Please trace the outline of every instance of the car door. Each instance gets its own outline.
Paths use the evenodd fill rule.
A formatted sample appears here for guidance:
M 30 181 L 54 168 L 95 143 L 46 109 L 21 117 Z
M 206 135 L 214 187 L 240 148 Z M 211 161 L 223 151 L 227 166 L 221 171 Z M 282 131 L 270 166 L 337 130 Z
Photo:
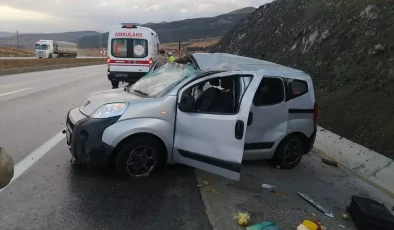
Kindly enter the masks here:
M 285 98 L 285 89 L 283 79 L 279 77 L 265 76 L 261 82 L 255 95 L 251 107 L 250 118 L 248 125 L 248 131 L 246 135 L 245 148 L 246 151 L 252 151 L 246 159 L 264 159 L 271 158 L 273 153 L 273 148 L 276 142 L 282 138 L 287 133 L 288 107 Z
M 243 154 L 244 143 L 249 110 L 256 90 L 264 74 L 252 74 L 248 72 L 227 72 L 213 75 L 200 79 L 188 84 L 178 92 L 178 103 L 175 124 L 175 129 L 173 151 L 173 159 L 177 162 L 229 178 L 235 180 L 240 180 L 240 171 Z M 238 106 L 238 112 L 232 114 L 228 114 L 193 112 L 184 112 L 180 110 L 179 105 L 184 92 L 194 86 L 207 80 L 220 77 L 233 77 L 241 74 L 249 76 L 253 79 L 241 96 L 242 99 Z

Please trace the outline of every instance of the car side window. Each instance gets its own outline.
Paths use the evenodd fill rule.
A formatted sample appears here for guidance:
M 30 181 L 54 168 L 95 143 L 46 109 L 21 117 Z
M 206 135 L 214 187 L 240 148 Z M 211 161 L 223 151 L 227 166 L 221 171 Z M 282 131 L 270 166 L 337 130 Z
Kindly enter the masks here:
M 265 77 L 264 77 L 260 83 L 260 84 L 257 90 L 253 99 L 253 104 L 256 106 L 267 106 L 277 104 L 283 102 L 285 98 L 285 92 L 284 87 L 283 80 L 279 78 Z
M 192 111 L 187 111 L 190 112 L 200 113 L 221 114 L 235 114 L 238 112 L 239 108 L 238 98 L 236 98 L 239 93 L 237 93 L 239 82 L 239 76 L 227 76 L 223 77 L 213 78 L 206 81 L 200 82 L 190 87 L 183 92 L 181 97 L 186 96 L 190 96 L 194 98 L 194 103 Z
M 289 99 L 292 99 L 303 95 L 307 93 L 308 93 L 308 85 L 306 81 L 295 79 L 288 79 L 287 82 L 289 89 Z

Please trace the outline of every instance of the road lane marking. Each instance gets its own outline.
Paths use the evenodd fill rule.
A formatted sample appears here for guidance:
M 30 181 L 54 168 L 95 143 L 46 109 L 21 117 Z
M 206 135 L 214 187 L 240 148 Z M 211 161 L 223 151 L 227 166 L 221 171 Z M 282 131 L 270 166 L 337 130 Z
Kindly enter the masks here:
M 33 89 L 31 88 L 26 88 L 24 89 L 18 90 L 5 93 L 1 94 L 0 93 L 0 98 L 2 96 L 6 96 L 12 94 L 25 91 Z
M 10 186 L 12 182 L 13 182 L 25 172 L 39 160 L 54 147 L 61 141 L 66 137 L 61 131 L 54 136 L 39 147 L 23 159 L 17 163 L 14 167 L 14 175 L 12 179 L 8 185 L 4 188 L 0 189 L 0 193 L 1 192 L 9 186 Z

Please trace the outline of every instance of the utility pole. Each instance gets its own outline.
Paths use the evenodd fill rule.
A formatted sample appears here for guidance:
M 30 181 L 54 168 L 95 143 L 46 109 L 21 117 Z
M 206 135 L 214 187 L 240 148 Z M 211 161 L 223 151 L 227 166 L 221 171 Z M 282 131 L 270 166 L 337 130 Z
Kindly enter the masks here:
M 178 50 L 179 54 L 178 54 L 180 57 L 181 53 L 181 41 L 179 41 L 178 46 Z
M 99 47 L 98 47 L 101 51 L 102 47 L 102 36 L 101 38 L 102 33 L 101 35 L 102 30 L 98 30 L 99 34 Z
M 20 48 L 19 41 L 19 32 L 20 31 L 16 30 L 16 34 L 17 42 L 18 50 Z

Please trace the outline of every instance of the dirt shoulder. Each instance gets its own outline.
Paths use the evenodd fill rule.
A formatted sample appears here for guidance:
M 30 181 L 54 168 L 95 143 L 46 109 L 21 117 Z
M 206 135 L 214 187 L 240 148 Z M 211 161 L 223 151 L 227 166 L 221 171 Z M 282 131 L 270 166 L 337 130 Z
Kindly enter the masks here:
M 15 74 L 20 73 L 31 72 L 48 70 L 66 68 L 85 66 L 92 65 L 106 64 L 106 60 L 103 58 L 83 58 L 79 59 L 0 59 L 0 76 L 3 75 Z
M 0 57 L 27 57 L 34 56 L 35 54 L 34 50 L 28 50 L 13 48 L 15 47 L 0 46 Z
M 267 221 L 274 221 L 284 229 L 295 229 L 304 219 L 315 220 L 321 220 L 326 229 L 343 229 L 338 225 L 342 225 L 349 229 L 357 229 L 351 220 L 343 220 L 341 216 L 345 211 L 351 200 L 351 196 L 356 195 L 382 201 L 390 210 L 394 203 L 394 200 L 358 178 L 337 167 L 326 165 L 321 162 L 321 158 L 313 153 L 304 156 L 300 164 L 294 170 L 283 170 L 277 169 L 263 161 L 243 162 L 241 173 L 241 180 L 237 182 L 196 169 L 197 183 L 203 185 L 200 189 L 208 217 L 214 229 L 220 230 L 245 229 L 237 226 L 237 221 L 233 219 L 233 214 L 240 212 L 249 212 L 251 216 L 251 224 Z M 326 216 L 299 196 L 298 191 L 306 194 L 335 215 L 333 219 Z M 262 183 L 276 186 L 273 190 L 261 188 Z
M 82 59 L 76 58 L 78 59 L 1 59 L 0 62 L 0 69 L 2 70 L 6 69 L 19 68 L 31 67 L 44 66 L 58 65 L 65 64 L 88 63 L 92 63 L 105 64 L 106 62 L 105 58 L 80 58 Z

